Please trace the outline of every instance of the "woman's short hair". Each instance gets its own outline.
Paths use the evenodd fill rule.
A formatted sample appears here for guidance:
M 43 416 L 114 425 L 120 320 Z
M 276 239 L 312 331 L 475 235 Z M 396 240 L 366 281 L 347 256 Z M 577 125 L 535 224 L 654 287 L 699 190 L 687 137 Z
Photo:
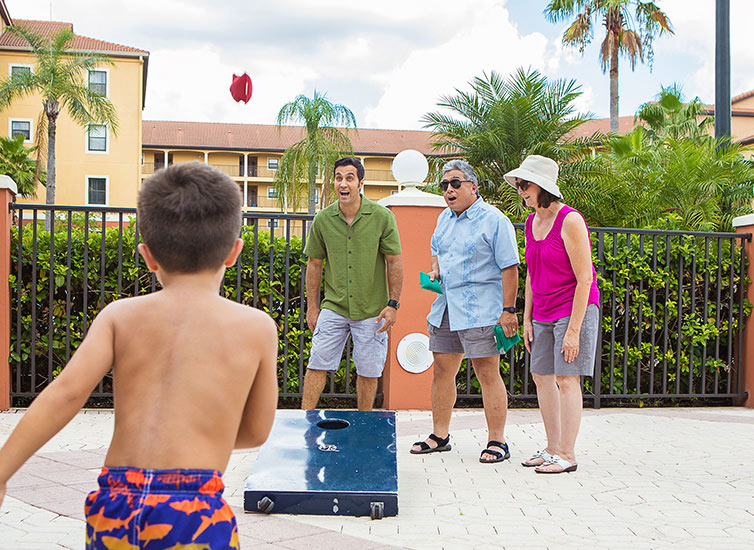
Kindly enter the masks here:
M 538 206 L 542 208 L 548 208 L 552 202 L 559 201 L 562 199 L 540 187 L 541 190 L 538 199 Z

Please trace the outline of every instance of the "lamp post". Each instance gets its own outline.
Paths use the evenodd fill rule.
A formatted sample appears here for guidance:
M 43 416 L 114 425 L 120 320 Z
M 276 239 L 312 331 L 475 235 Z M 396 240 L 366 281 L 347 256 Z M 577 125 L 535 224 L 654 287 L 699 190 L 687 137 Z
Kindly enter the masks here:
M 409 149 L 399 152 L 394 159 L 391 168 L 392 175 L 398 183 L 400 191 L 396 194 L 377 201 L 384 206 L 435 206 L 446 207 L 444 199 L 440 196 L 420 191 L 417 186 L 422 185 L 428 174 L 429 166 L 426 157 L 417 150 Z

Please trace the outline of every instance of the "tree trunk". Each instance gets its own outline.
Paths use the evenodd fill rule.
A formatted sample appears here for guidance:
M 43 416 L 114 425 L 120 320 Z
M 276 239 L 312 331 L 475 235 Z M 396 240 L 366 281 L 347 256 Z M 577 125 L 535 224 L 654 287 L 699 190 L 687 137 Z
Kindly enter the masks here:
M 611 54 L 609 74 L 610 86 L 610 131 L 613 133 L 618 133 L 619 129 L 619 104 L 618 81 L 619 72 L 618 69 L 618 44 L 614 43 Z
M 56 178 L 56 159 L 55 155 L 56 139 L 56 124 L 59 111 L 59 106 L 56 100 L 46 100 L 44 103 L 45 112 L 48 119 L 48 150 L 47 159 L 46 190 L 46 204 L 55 204 Z M 51 210 L 47 212 L 45 224 L 45 230 L 50 231 L 52 226 L 51 224 L 54 213 Z
M 309 168 L 309 180 L 308 215 L 314 215 L 316 210 L 316 167 L 315 162 L 311 162 Z
M 612 43 L 610 46 L 610 65 L 609 69 L 610 91 L 610 132 L 618 134 L 619 129 L 619 101 L 618 84 L 619 72 L 618 68 L 619 64 L 619 60 L 618 56 L 620 44 L 620 35 L 622 27 L 622 18 L 617 10 L 614 13 L 608 14 L 608 31 L 612 38 Z

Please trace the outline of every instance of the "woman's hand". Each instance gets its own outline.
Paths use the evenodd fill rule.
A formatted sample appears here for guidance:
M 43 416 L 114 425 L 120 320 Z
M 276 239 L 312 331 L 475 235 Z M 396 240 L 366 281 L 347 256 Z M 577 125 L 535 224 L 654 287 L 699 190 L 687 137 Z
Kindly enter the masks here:
M 435 280 L 439 281 L 440 277 L 439 272 L 434 270 L 432 270 L 428 272 L 428 273 L 430 281 L 435 281 Z
M 567 363 L 572 363 L 578 355 L 579 351 L 579 332 L 575 331 L 567 330 L 564 336 L 561 352 L 564 354 L 564 358 Z
M 534 339 L 533 334 L 533 326 L 531 320 L 524 320 L 523 325 L 523 339 L 526 350 L 531 354 L 531 343 Z

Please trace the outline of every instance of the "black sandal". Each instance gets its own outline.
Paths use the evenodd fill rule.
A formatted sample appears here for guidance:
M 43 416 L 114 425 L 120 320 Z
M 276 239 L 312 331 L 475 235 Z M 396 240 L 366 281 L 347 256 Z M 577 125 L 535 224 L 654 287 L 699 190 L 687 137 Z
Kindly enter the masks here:
M 492 440 L 488 442 L 487 447 L 481 453 L 479 461 L 482 463 L 498 463 L 510 458 L 509 448 L 507 443 L 502 443 L 498 441 Z M 485 460 L 484 461 L 482 457 L 486 454 L 495 456 L 494 460 Z M 490 448 L 494 446 L 503 449 L 504 454 Z
M 433 433 L 428 436 L 428 438 L 436 442 L 437 446 L 433 448 L 424 441 L 418 441 L 413 444 L 418 445 L 422 448 L 419 451 L 411 449 L 410 454 L 425 454 L 429 453 L 450 451 L 452 447 L 449 443 L 450 437 L 449 433 L 446 438 L 442 439 Z

